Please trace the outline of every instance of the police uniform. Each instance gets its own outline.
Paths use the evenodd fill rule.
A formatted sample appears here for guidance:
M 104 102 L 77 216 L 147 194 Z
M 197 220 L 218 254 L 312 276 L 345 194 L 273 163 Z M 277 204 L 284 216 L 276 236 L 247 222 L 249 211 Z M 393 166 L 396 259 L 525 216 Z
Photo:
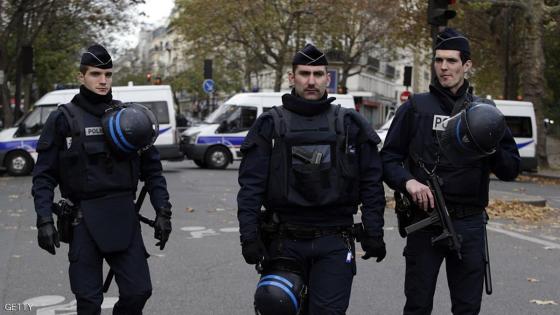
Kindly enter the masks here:
M 78 314 L 99 314 L 101 310 L 103 281 L 102 264 L 104 258 L 114 273 L 119 289 L 120 299 L 114 307 L 114 314 L 140 314 L 152 290 L 147 260 L 148 255 L 144 246 L 134 203 L 138 180 L 144 181 L 156 213 L 170 209 L 169 197 L 158 151 L 153 146 L 140 154 L 135 153 L 126 158 L 118 157 L 110 151 L 101 126 L 101 117 L 106 109 L 118 103 L 112 99 L 111 94 L 100 96 L 81 85 L 80 91 L 69 104 L 62 105 L 49 116 L 37 145 L 38 159 L 33 172 L 33 185 L 32 190 L 38 219 L 39 237 L 41 246 L 41 230 L 46 225 L 52 225 L 52 205 L 55 186 L 60 185 L 61 195 L 77 207 L 68 257 L 70 262 L 69 274 L 72 292 L 76 295 Z M 108 54 L 96 44 L 85 53 L 91 55 L 81 64 L 90 65 L 87 61 L 93 58 L 97 67 L 113 67 L 106 61 Z M 54 229 L 54 238 L 58 244 L 58 234 Z M 106 62 L 100 66 L 99 59 Z
M 442 230 L 431 226 L 408 235 L 404 254 L 406 262 L 405 287 L 406 302 L 403 314 L 431 314 L 434 293 L 441 262 L 445 260 L 453 314 L 479 314 L 481 301 L 484 275 L 484 230 L 483 213 L 488 203 L 489 183 L 489 172 L 493 173 L 502 180 L 512 180 L 517 176 L 519 169 L 519 152 L 508 128 L 494 155 L 474 161 L 464 161 L 458 165 L 448 160 L 438 144 L 436 133 L 443 117 L 451 116 L 472 102 L 488 102 L 471 94 L 467 79 L 455 95 L 441 86 L 438 80 L 434 80 L 429 92 L 415 95 L 398 109 L 388 133 L 381 154 L 383 163 L 384 179 L 391 188 L 406 194 L 406 182 L 413 179 L 426 184 L 428 176 L 422 165 L 428 170 L 435 170 L 435 174 L 441 178 L 441 188 L 456 231 L 462 237 L 461 246 L 462 261 L 454 250 L 442 245 L 431 245 L 432 237 L 438 236 Z M 414 207 L 413 216 L 410 223 L 419 221 L 428 215 L 418 207 Z M 449 38 L 457 35 L 442 34 Z M 444 49 L 457 49 L 453 46 Z M 403 167 L 403 161 L 407 167 Z
M 353 215 L 357 212 L 358 204 L 362 203 L 362 221 L 368 240 L 372 240 L 374 250 L 367 248 L 370 253 L 377 250 L 378 261 L 385 256 L 385 245 L 383 241 L 383 216 L 385 201 L 381 177 L 381 165 L 376 146 L 379 139 L 367 121 L 357 111 L 341 109 L 333 98 L 324 97 L 317 101 L 308 101 L 293 93 L 282 96 L 283 106 L 274 108 L 260 116 L 251 129 L 242 146 L 243 157 L 239 171 L 238 215 L 244 257 L 248 263 L 258 263 L 247 254 L 250 248 L 263 241 L 261 232 L 261 205 L 265 207 L 267 216 L 272 216 L 277 224 L 273 235 L 264 241 L 262 255 L 269 259 L 276 257 L 286 257 L 295 259 L 304 271 L 304 279 L 308 287 L 308 314 L 344 314 L 348 306 L 353 277 L 356 273 L 354 241 L 351 234 Z M 317 51 L 306 46 L 304 51 L 311 61 Z

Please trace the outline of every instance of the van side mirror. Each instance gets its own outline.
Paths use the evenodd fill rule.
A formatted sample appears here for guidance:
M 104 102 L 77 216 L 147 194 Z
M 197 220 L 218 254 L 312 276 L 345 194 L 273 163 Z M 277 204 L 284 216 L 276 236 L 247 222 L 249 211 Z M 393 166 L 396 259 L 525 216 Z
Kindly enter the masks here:
M 217 133 L 223 133 L 227 132 L 228 127 L 227 122 L 226 120 L 222 120 L 219 125 L 217 129 Z

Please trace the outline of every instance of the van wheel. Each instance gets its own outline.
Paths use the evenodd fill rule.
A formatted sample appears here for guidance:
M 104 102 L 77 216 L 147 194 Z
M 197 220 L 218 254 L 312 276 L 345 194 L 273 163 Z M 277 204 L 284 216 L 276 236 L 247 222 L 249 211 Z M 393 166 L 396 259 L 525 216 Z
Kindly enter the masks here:
M 228 152 L 227 148 L 221 146 L 217 146 L 209 149 L 206 155 L 205 161 L 208 168 L 213 169 L 225 169 L 230 162 L 229 152 Z
M 193 161 L 197 166 L 201 168 L 205 168 L 207 167 L 205 162 L 203 160 L 195 159 L 197 160 L 193 160 Z
M 22 176 L 30 174 L 33 168 L 34 160 L 25 152 L 17 151 L 11 153 L 7 155 L 5 162 L 6 167 L 9 174 L 13 176 Z

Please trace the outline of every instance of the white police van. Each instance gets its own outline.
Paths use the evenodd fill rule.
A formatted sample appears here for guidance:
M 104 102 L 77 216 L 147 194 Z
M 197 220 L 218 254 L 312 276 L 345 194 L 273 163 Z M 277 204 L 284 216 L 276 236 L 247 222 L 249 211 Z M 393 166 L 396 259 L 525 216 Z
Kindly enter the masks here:
M 537 165 L 536 149 L 537 143 L 537 127 L 533 103 L 529 102 L 504 100 L 494 100 L 497 107 L 504 115 L 507 124 L 511 131 L 518 148 L 521 159 L 521 170 L 528 171 L 537 171 Z M 382 141 L 378 147 L 381 148 L 393 119 L 392 115 L 377 131 Z
M 537 141 L 537 126 L 535 113 L 533 104 L 531 102 L 521 101 L 498 100 L 494 100 L 498 108 L 504 115 L 508 126 L 512 133 L 517 145 L 521 159 L 521 170 L 530 171 L 536 171 L 538 166 L 536 153 Z
M 56 109 L 57 105 L 68 103 L 79 91 L 78 89 L 55 90 L 46 94 L 35 103 L 31 111 L 22 117 L 15 125 L 16 127 L 4 129 L 0 133 L 0 167 L 5 168 L 12 175 L 26 175 L 31 172 L 37 157 L 36 146 L 40 134 L 49 114 Z M 180 150 L 179 137 L 177 130 L 174 100 L 171 87 L 167 85 L 152 85 L 148 86 L 125 86 L 112 88 L 113 98 L 124 102 L 135 102 L 146 106 L 152 110 L 158 119 L 160 132 L 155 144 L 159 151 L 163 160 L 178 160 L 183 159 L 184 155 Z
M 219 107 L 205 119 L 203 123 L 190 127 L 183 133 L 182 148 L 188 159 L 193 160 L 195 164 L 202 168 L 223 169 L 235 160 L 240 160 L 242 156 L 240 151 L 240 147 L 249 129 L 260 115 L 275 106 L 279 106 L 283 103 L 281 97 L 286 92 L 267 92 L 263 93 L 240 93 L 233 96 Z M 329 97 L 337 97 L 333 104 L 340 104 L 342 107 L 356 109 L 353 97 L 347 94 L 329 94 Z

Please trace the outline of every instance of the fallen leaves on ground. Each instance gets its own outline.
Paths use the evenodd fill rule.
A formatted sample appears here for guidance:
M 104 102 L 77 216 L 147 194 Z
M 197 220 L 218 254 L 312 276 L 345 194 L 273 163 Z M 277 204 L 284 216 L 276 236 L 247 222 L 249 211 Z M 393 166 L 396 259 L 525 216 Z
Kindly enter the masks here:
M 527 277 L 527 281 L 532 283 L 539 282 L 540 280 L 533 278 L 529 277 L 528 279 Z
M 516 223 L 531 222 L 541 222 L 546 220 L 549 224 L 552 221 L 559 221 L 559 216 L 558 209 L 552 208 L 547 206 L 543 207 L 535 206 L 518 201 L 514 201 L 492 200 L 487 207 L 487 212 L 491 218 L 500 218 L 513 219 Z
M 546 185 L 560 185 L 560 179 L 556 178 L 552 178 L 536 176 L 519 175 L 516 179 L 516 181 L 521 182 L 529 182 Z
M 190 207 L 188 207 L 184 209 L 186 210 L 184 211 L 191 213 L 189 212 L 194 212 L 194 209 Z

